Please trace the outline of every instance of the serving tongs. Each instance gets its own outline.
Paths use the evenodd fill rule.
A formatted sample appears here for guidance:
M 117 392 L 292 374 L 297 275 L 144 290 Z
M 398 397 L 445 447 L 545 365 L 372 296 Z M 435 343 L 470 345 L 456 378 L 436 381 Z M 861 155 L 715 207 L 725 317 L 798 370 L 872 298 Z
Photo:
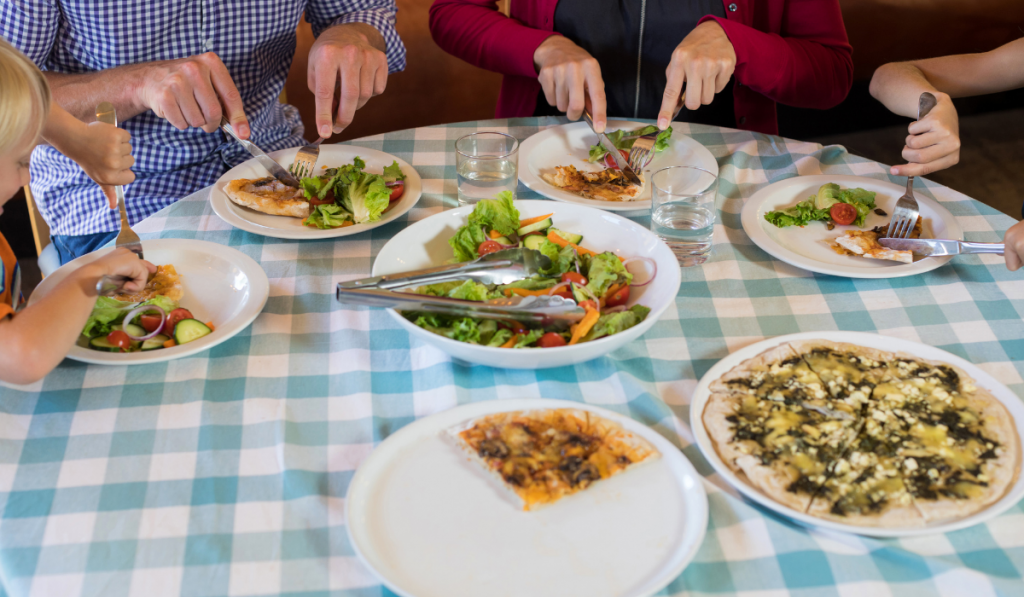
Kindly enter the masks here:
M 483 284 L 507 284 L 529 277 L 550 266 L 550 259 L 536 250 L 524 249 L 509 249 L 489 254 L 470 262 L 344 282 L 337 284 L 336 297 L 339 303 L 390 308 L 402 311 L 419 311 L 496 320 L 507 319 L 549 327 L 564 327 L 582 319 L 586 312 L 573 301 L 552 295 L 498 298 L 484 302 L 432 296 L 390 290 L 406 286 L 434 284 L 459 279 L 471 279 Z

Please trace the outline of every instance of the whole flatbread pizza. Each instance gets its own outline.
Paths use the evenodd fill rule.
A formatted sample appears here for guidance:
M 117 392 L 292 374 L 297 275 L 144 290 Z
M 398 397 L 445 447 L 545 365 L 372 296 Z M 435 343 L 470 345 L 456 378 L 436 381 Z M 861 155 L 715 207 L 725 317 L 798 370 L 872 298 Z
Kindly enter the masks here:
M 715 381 L 701 419 L 721 460 L 739 477 L 779 503 L 813 516 L 853 525 L 875 527 L 917 527 L 971 516 L 999 500 L 1012 486 L 1020 472 L 1021 449 L 1013 418 L 1003 404 L 956 366 L 903 354 L 822 339 L 782 344 L 736 366 Z

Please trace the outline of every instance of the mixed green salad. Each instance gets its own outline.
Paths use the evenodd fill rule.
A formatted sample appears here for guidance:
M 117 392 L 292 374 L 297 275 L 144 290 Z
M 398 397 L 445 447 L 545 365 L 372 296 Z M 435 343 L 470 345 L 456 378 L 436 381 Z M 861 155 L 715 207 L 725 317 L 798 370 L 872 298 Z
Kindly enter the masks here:
M 859 188 L 841 189 L 839 185 L 834 183 L 827 183 L 819 188 L 816 194 L 790 208 L 766 213 L 764 219 L 778 227 L 804 226 L 813 221 L 827 222 L 831 230 L 832 224 L 863 226 L 867 214 L 876 209 L 875 200 L 876 193 Z
M 178 302 L 162 295 L 157 295 L 145 302 L 126 302 L 103 296 L 99 297 L 83 329 L 83 344 L 93 349 L 108 352 L 134 352 L 160 349 L 188 343 L 208 335 L 214 331 L 214 325 L 196 320 L 190 311 L 179 307 Z
M 504 285 L 486 285 L 470 280 L 445 282 L 416 288 L 415 293 L 483 302 L 495 298 L 517 296 L 554 295 L 576 301 L 586 312 L 585 317 L 566 331 L 540 327 L 532 328 L 513 320 L 495 320 L 406 311 L 404 316 L 420 327 L 455 340 L 486 346 L 503 348 L 556 347 L 591 341 L 618 333 L 639 324 L 651 310 L 641 304 L 627 308 L 632 287 L 645 285 L 653 279 L 656 271 L 641 283 L 634 283 L 634 276 L 625 266 L 632 261 L 645 261 L 654 267 L 654 261 L 644 257 L 623 260 L 611 252 L 598 253 L 581 247 L 582 235 L 556 228 L 550 214 L 521 220 L 510 192 L 504 191 L 494 199 L 479 201 L 468 220 L 449 241 L 457 262 L 470 261 L 487 254 L 510 248 L 535 249 L 550 258 L 551 266 L 539 275 Z
M 653 150 L 656 154 L 662 152 L 669 147 L 669 141 L 673 129 L 669 127 L 659 132 L 657 125 L 649 125 L 632 131 L 620 130 L 609 132 L 606 135 L 615 147 L 619 149 L 624 158 L 628 159 L 628 153 L 637 139 L 648 134 L 658 133 Z M 596 163 L 604 159 L 606 167 L 615 168 L 616 164 L 604 147 L 599 144 L 590 146 L 588 162 Z
M 396 160 L 392 165 L 385 168 L 382 175 L 365 172 L 365 162 L 359 157 L 355 157 L 353 164 L 328 169 L 318 177 L 300 179 L 301 188 L 310 203 L 310 215 L 303 221 L 303 225 L 326 229 L 369 223 L 378 221 L 389 206 L 400 199 L 404 193 L 405 177 Z

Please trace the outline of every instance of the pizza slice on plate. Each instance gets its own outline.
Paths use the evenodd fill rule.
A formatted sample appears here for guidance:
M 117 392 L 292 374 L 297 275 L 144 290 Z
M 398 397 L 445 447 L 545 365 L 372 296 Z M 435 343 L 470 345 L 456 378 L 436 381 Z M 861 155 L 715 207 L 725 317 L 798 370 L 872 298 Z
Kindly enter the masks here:
M 794 351 L 801 356 L 815 374 L 819 377 L 831 396 L 852 406 L 859 408 L 868 403 L 873 388 L 884 379 L 888 372 L 888 364 L 893 355 L 884 351 L 857 346 L 852 344 L 822 340 L 812 340 L 789 343 Z
M 305 218 L 309 216 L 309 202 L 304 196 L 302 191 L 284 184 L 272 176 L 258 179 L 240 179 L 229 182 L 224 188 L 224 192 L 232 202 L 265 214 Z
M 599 172 L 584 172 L 577 170 L 573 165 L 555 167 L 555 173 L 543 173 L 542 178 L 550 184 L 563 190 L 589 199 L 620 202 L 637 200 L 642 192 L 643 187 L 629 182 L 620 170 L 610 168 Z
M 629 432 L 617 423 L 582 409 L 547 409 L 493 414 L 470 421 L 450 430 L 449 434 L 462 449 L 502 482 L 521 501 L 524 510 L 531 510 L 584 490 L 596 482 L 619 474 L 643 462 L 660 458 L 658 450 L 646 440 Z

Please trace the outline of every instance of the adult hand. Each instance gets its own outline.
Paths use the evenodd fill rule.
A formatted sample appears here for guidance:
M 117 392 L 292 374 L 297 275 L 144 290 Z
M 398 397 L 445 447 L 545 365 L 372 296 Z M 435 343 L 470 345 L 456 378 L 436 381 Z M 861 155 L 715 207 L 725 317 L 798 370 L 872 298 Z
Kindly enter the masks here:
M 141 259 L 134 253 L 124 248 L 120 248 L 98 259 L 91 264 L 99 275 L 122 276 L 132 279 L 124 284 L 123 290 L 127 292 L 139 292 L 146 286 L 149 274 L 156 272 L 156 266 L 149 262 Z
M 241 97 L 227 69 L 216 54 L 209 52 L 199 55 L 180 59 L 145 63 L 139 97 L 143 105 L 182 131 L 190 127 L 200 128 L 207 132 L 214 132 L 219 128 L 222 116 L 226 117 L 240 138 L 247 139 L 251 133 Z
M 322 33 L 310 50 L 306 83 L 315 96 L 317 131 L 321 137 L 328 138 L 332 133 L 339 133 L 352 123 L 355 111 L 363 106 L 371 97 L 382 94 L 386 87 L 388 67 L 383 36 L 372 26 L 362 23 L 350 23 L 333 26 Z M 335 93 L 340 87 L 340 92 L 335 103 Z
M 1021 221 L 1009 228 L 1005 235 L 1004 239 L 1005 247 L 1004 256 L 1007 268 L 1011 271 L 1015 271 L 1024 265 L 1024 221 Z
M 908 128 L 909 134 L 901 156 L 909 162 L 905 165 L 893 166 L 890 171 L 893 175 L 904 176 L 922 176 L 958 164 L 960 144 L 957 112 L 949 96 L 940 92 L 932 92 L 938 101 L 935 107 L 923 118 L 910 124 Z
M 603 132 L 606 125 L 606 98 L 599 64 L 596 59 L 569 39 L 559 35 L 549 36 L 535 51 L 534 62 L 539 74 L 538 78 L 548 103 L 566 113 L 568 118 L 573 121 L 578 120 L 582 115 L 588 96 L 596 132 Z
M 126 185 L 136 180 L 131 168 L 135 161 L 131 154 L 130 133 L 115 126 L 99 122 L 93 122 L 87 126 L 87 133 L 77 139 L 79 146 L 74 158 L 90 178 L 99 184 L 107 198 L 110 209 L 117 209 L 116 196 L 113 185 Z
M 685 84 L 686 96 L 685 105 L 687 109 L 694 110 L 713 101 L 715 95 L 723 90 L 732 76 L 736 65 L 736 53 L 730 41 L 718 22 L 712 20 L 702 23 L 693 29 L 673 51 L 669 66 L 666 70 L 667 82 L 658 119 L 658 127 L 663 130 L 668 127 Z

